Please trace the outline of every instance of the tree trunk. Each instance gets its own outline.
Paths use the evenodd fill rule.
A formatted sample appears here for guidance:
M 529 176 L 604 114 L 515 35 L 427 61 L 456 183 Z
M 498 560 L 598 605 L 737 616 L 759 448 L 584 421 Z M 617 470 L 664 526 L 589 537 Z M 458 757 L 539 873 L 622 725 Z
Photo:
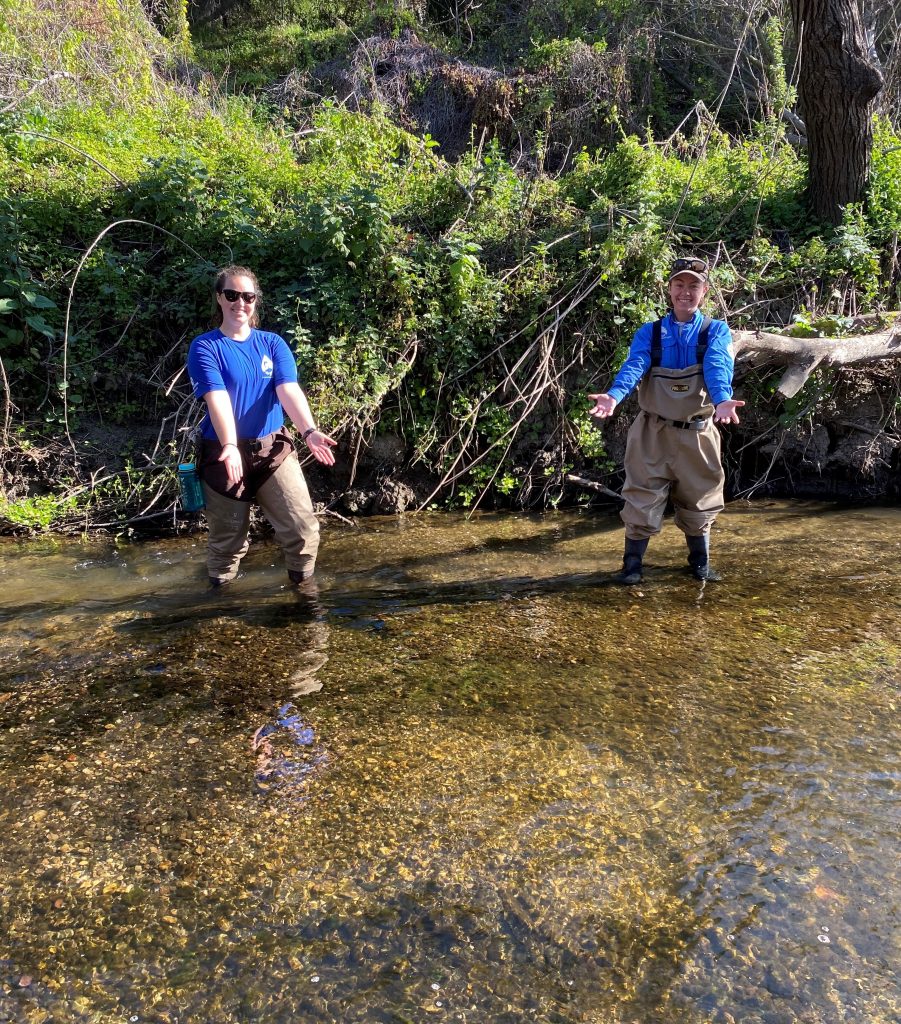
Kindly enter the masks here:
M 872 144 L 872 102 L 884 83 L 878 68 L 871 62 L 858 0 L 791 0 L 792 15 L 800 52 L 799 98 L 807 130 L 809 162 L 809 195 L 812 211 L 817 217 L 838 224 L 841 220 L 843 206 L 862 200 L 867 185 Z

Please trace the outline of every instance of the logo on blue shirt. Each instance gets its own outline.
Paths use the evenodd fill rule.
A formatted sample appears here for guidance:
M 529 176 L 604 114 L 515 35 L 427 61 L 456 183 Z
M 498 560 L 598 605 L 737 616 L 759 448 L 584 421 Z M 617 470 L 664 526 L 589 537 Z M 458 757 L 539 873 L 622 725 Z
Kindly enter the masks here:
M 269 378 L 273 377 L 273 363 L 269 355 L 265 354 L 262 358 L 261 363 L 261 371 L 264 377 Z

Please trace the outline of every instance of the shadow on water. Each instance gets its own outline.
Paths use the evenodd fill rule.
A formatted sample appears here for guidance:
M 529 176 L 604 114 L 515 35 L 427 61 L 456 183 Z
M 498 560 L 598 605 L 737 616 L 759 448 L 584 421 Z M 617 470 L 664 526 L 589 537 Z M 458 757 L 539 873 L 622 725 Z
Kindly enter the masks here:
M 420 584 L 395 581 L 390 584 L 373 584 L 357 589 L 338 586 L 320 590 L 316 598 L 263 603 L 249 610 L 244 601 L 222 592 L 207 598 L 203 604 L 186 607 L 179 601 L 175 602 L 176 610 L 166 611 L 164 602 L 157 602 L 155 608 L 144 617 L 133 619 L 119 627 L 125 633 L 152 632 L 196 625 L 201 622 L 231 616 L 258 627 L 274 628 L 323 615 L 327 616 L 331 624 L 355 628 L 367 628 L 382 620 L 384 616 L 416 612 L 429 605 L 467 606 L 476 603 L 570 593 L 612 585 L 609 573 L 572 573 L 553 578 L 537 578 L 530 576 L 497 578 L 490 581 L 470 580 L 448 583 Z
M 320 586 L 289 591 L 271 547 L 256 545 L 234 587 L 206 595 L 199 584 L 201 549 L 181 542 L 117 549 L 18 546 L 4 563 L 0 627 L 0 920 L 0 1020 L 155 1022 L 423 1021 L 686 1024 L 888 1024 L 901 1010 L 897 979 L 901 746 L 897 709 L 901 656 L 901 512 L 772 506 L 737 508 L 722 518 L 713 549 L 726 582 L 704 588 L 684 574 L 685 548 L 670 526 L 652 545 L 646 584 L 626 590 L 608 583 L 620 557 L 620 529 L 585 516 L 428 518 L 326 536 Z
M 596 536 L 599 531 L 598 523 L 582 519 L 566 526 L 526 537 L 488 536 L 459 543 L 452 551 L 405 554 L 389 545 L 379 545 L 378 561 L 364 569 L 356 569 L 351 565 L 341 569 L 341 581 L 365 581 L 361 589 L 368 595 L 375 583 L 375 598 L 392 599 L 391 589 L 407 593 L 416 580 L 409 573 L 424 566 L 434 569 L 442 564 L 457 562 L 472 554 L 492 552 L 510 556 L 546 551 L 548 544 L 579 537 Z M 168 608 L 185 610 L 185 615 L 216 615 L 220 608 L 227 608 L 229 591 L 209 591 L 200 578 L 186 584 L 182 578 L 173 583 L 177 589 L 138 596 L 130 592 L 123 596 L 104 597 L 81 594 L 79 604 L 99 614 L 112 612 L 123 606 L 144 606 L 161 612 L 164 617 Z M 4 606 L 0 601 L 0 624 L 34 613 L 43 615 L 72 608 L 72 595 L 69 587 L 57 597 L 36 595 L 38 599 Z M 239 610 L 245 615 L 248 594 L 243 594 Z M 252 592 L 254 597 L 269 597 L 269 590 Z M 473 581 L 473 588 L 487 589 L 478 581 Z M 356 597 L 351 588 L 347 594 L 352 601 Z M 604 574 L 597 574 L 597 582 L 604 582 Z M 545 581 L 536 579 L 537 585 L 544 585 Z M 343 593 L 344 587 L 332 589 Z M 289 607 L 284 607 L 285 614 L 290 614 Z M 264 601 L 267 611 L 270 605 Z

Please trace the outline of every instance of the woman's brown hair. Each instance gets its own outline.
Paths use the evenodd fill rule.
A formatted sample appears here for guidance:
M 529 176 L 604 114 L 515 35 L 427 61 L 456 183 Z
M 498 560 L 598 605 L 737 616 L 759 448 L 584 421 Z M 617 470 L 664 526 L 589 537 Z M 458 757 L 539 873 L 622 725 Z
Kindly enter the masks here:
M 222 293 L 228 279 L 241 276 L 249 278 L 253 283 L 254 291 L 257 296 L 249 322 L 251 327 L 258 328 L 260 324 L 260 311 L 262 300 L 262 293 L 257 277 L 252 270 L 243 266 L 231 265 L 219 270 L 215 278 L 211 326 L 216 327 L 222 326 L 223 318 L 222 310 L 217 300 L 217 296 Z

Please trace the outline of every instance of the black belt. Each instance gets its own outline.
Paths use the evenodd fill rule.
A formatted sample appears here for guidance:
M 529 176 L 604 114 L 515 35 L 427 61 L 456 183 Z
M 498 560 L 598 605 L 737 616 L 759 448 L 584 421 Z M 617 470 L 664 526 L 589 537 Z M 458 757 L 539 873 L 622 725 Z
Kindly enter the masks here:
M 238 442 L 238 447 L 246 450 L 251 453 L 256 454 L 265 449 L 272 447 L 276 440 L 280 435 L 290 442 L 290 436 L 284 428 L 281 429 L 259 438 L 249 439 L 243 439 Z
M 702 417 L 694 419 L 690 421 L 683 421 L 668 419 L 655 414 L 658 421 L 662 422 L 667 425 L 682 429 L 687 429 L 699 431 L 703 430 L 709 421 L 709 417 Z

